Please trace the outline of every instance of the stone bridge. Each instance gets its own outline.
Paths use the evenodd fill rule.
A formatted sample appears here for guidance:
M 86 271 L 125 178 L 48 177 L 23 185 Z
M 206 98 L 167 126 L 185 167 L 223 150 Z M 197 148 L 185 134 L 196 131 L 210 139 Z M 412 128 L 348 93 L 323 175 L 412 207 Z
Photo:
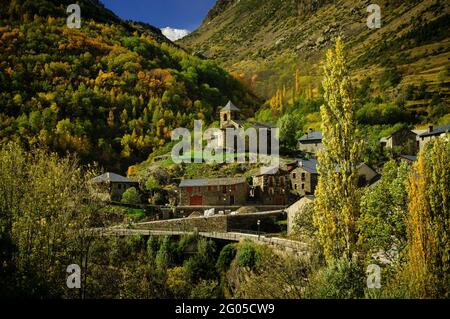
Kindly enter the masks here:
M 286 213 L 282 210 L 244 214 L 230 215 L 217 215 L 206 217 L 183 218 L 157 221 L 140 223 L 128 225 L 128 227 L 121 225 L 108 228 L 92 230 L 99 236 L 129 236 L 133 235 L 152 236 L 179 236 L 196 232 L 203 237 L 219 240 L 238 242 L 242 240 L 249 240 L 261 244 L 267 245 L 278 251 L 303 255 L 307 255 L 307 244 L 300 242 L 281 238 L 265 236 L 264 231 L 270 232 L 276 221 L 286 218 Z M 260 221 L 261 233 L 254 231 Z
M 237 232 L 197 232 L 200 236 L 213 239 L 235 242 L 239 242 L 243 240 L 249 240 L 261 244 L 267 245 L 278 251 L 301 255 L 307 255 L 307 244 L 297 241 L 274 237 L 267 237 L 263 235 L 252 234 Z M 115 228 L 99 229 L 97 230 L 100 236 L 131 236 L 135 235 L 148 236 L 179 236 L 192 233 L 192 231 L 166 230 L 131 229 L 114 227 Z

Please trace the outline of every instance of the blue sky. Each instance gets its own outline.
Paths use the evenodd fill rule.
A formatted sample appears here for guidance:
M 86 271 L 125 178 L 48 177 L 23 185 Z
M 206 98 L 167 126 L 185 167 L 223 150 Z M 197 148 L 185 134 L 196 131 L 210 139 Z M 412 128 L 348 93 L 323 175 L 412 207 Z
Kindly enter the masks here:
M 208 12 L 214 5 L 217 0 L 101 0 L 103 4 L 117 15 L 124 19 L 145 22 L 160 28 L 167 27 L 182 29 L 186 29 L 192 31 L 198 27 Z

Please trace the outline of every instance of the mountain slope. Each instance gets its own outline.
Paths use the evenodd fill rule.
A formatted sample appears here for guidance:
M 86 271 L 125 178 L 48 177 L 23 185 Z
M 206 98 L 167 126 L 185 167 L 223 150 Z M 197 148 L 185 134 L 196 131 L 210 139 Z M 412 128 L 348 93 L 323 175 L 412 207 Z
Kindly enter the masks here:
M 194 57 L 179 48 L 161 35 L 160 31 L 150 25 L 122 21 L 96 1 L 80 0 L 83 20 L 81 30 L 66 28 L 66 17 L 64 1 L 13 1 L 2 2 L 0 26 L 0 143 L 16 140 L 28 146 L 43 146 L 63 153 L 67 151 L 76 152 L 85 162 L 98 161 L 108 169 L 123 170 L 130 165 L 146 159 L 149 154 L 169 141 L 171 131 L 178 127 L 191 127 L 194 119 L 203 119 L 209 123 L 215 120 L 218 108 L 230 99 L 240 102 L 246 114 L 252 115 L 259 101 L 242 84 L 213 62 Z
M 336 36 L 342 36 L 347 46 L 353 75 L 357 81 L 369 77 L 374 80 L 374 93 L 395 96 L 413 89 L 415 97 L 408 97 L 407 105 L 412 108 L 419 108 L 429 103 L 433 95 L 437 95 L 448 102 L 450 93 L 449 65 L 450 51 L 450 39 L 448 33 L 450 25 L 450 2 L 435 0 L 419 1 L 377 1 L 382 11 L 382 29 L 369 29 L 366 24 L 368 15 L 367 8 L 371 1 L 337 0 L 218 0 L 198 30 L 177 42 L 194 53 L 215 59 L 228 70 L 242 75 L 251 81 L 259 94 L 268 98 L 284 85 L 290 87 L 294 86 L 294 75 L 297 68 L 301 75 L 301 85 L 305 87 L 312 86 L 317 89 L 320 82 L 320 62 Z M 394 83 L 383 82 L 393 68 L 396 73 Z

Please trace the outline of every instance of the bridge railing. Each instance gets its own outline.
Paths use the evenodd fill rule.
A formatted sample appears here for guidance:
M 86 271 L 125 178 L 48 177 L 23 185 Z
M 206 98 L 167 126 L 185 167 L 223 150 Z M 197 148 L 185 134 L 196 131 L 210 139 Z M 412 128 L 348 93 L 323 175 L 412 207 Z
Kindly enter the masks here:
M 266 232 L 249 230 L 245 229 L 230 229 L 229 232 L 236 233 L 250 234 L 255 235 L 259 235 L 264 236 L 262 235 L 268 234 Z

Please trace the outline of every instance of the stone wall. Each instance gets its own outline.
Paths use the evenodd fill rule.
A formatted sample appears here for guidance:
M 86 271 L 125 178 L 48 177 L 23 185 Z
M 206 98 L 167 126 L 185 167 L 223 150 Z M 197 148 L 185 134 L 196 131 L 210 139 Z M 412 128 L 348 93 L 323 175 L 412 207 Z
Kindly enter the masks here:
M 200 232 L 228 232 L 234 230 L 257 230 L 257 221 L 261 220 L 261 232 L 270 231 L 269 227 L 273 226 L 273 222 L 284 217 L 284 213 L 280 212 L 276 212 L 272 213 L 259 213 L 236 215 L 218 215 L 210 217 L 202 217 L 184 218 L 151 222 L 136 224 L 137 229 L 157 230 L 178 231 L 194 231 L 196 230 Z
M 179 206 L 175 208 L 175 217 L 188 217 L 191 213 L 196 212 L 203 214 L 205 210 L 215 208 L 215 213 L 219 213 L 221 211 L 225 212 L 226 214 L 237 211 L 240 208 L 244 206 L 239 205 L 237 206 Z M 274 205 L 267 205 L 263 206 L 255 204 L 249 204 L 249 206 L 256 208 L 257 212 L 262 212 L 275 211 L 282 210 L 286 208 L 286 206 Z
M 279 212 L 274 213 L 269 213 L 261 214 L 255 213 L 251 214 L 231 215 L 227 215 L 227 223 L 228 231 L 239 230 L 250 230 L 254 231 L 258 230 L 257 220 L 260 220 L 260 230 L 263 232 L 269 232 L 276 231 L 274 228 L 274 222 L 283 218 L 284 214 Z

